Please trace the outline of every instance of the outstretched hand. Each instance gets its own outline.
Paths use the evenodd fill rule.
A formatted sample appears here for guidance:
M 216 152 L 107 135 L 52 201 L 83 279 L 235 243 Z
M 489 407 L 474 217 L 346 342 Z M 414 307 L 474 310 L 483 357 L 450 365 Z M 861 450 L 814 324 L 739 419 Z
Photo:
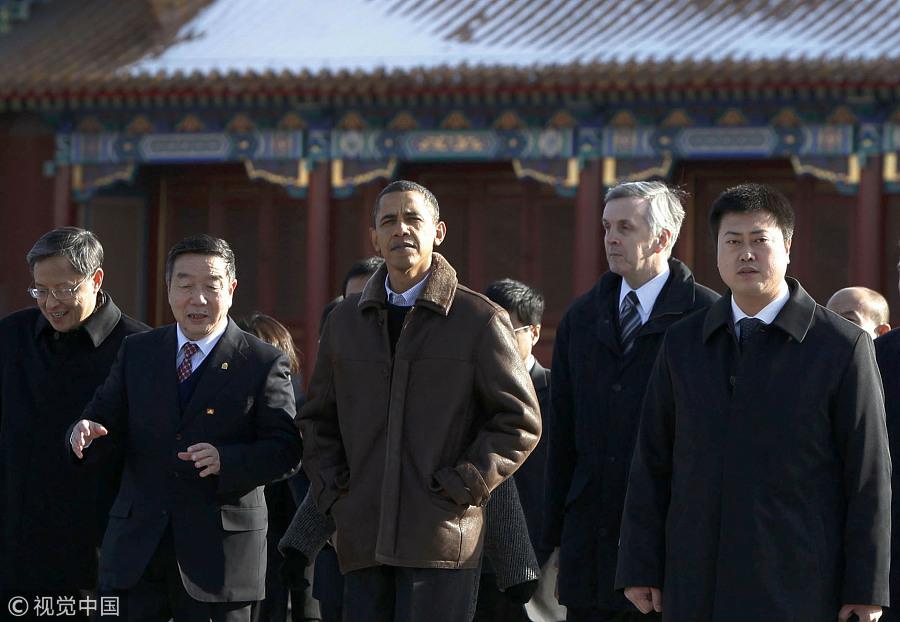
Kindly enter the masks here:
M 83 452 L 90 444 L 95 439 L 107 435 L 108 431 L 105 427 L 98 423 L 89 420 L 83 419 L 75 425 L 69 439 L 70 445 L 74 453 L 79 459 L 83 459 Z
M 838 619 L 841 622 L 846 622 L 854 620 L 861 622 L 876 622 L 882 617 L 882 610 L 881 606 L 852 604 L 847 604 L 842 606 L 839 612 Z

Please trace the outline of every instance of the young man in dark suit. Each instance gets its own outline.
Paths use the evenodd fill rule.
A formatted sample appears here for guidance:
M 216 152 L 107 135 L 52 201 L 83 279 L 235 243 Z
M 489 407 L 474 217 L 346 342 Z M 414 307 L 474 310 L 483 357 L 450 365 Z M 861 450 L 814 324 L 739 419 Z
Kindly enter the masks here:
M 118 483 L 114 464 L 104 469 L 75 470 L 59 449 L 60 439 L 106 377 L 125 337 L 149 328 L 123 314 L 102 287 L 104 254 L 100 242 L 90 231 L 64 226 L 42 235 L 26 256 L 32 279 L 28 292 L 35 300 L 36 306 L 16 312 L 0 320 L 0 532 L 0 607 L 5 607 L 13 595 L 26 597 L 30 608 L 36 596 L 78 597 L 80 590 L 95 590 L 97 577 L 97 548 L 106 525 L 106 516 Z
M 662 611 L 666 622 L 792 620 L 799 622 L 857 618 L 862 622 L 878 621 L 889 594 L 891 472 L 882 391 L 871 338 L 865 331 L 816 304 L 795 279 L 785 277 L 794 229 L 793 208 L 780 192 L 756 183 L 727 189 L 712 205 L 709 227 L 717 242 L 718 270 L 730 291 L 705 311 L 691 315 L 668 330 L 648 386 L 623 517 L 617 584 L 641 611 Z
M 666 330 L 678 320 L 716 300 L 716 293 L 695 282 L 689 268 L 670 256 L 685 216 L 678 193 L 659 182 L 632 182 L 613 187 L 607 194 L 602 220 L 606 253 L 610 268 L 591 291 L 577 299 L 567 311 L 557 331 L 553 360 L 553 420 L 548 429 L 549 449 L 545 543 L 560 548 L 559 599 L 568 609 L 568 620 L 580 622 L 647 620 L 614 587 L 620 523 L 628 473 L 648 377 Z
M 494 585 L 496 580 L 493 574 L 485 571 L 484 561 L 476 620 L 553 622 L 565 619 L 565 608 L 559 605 L 554 596 L 556 581 L 555 559 L 551 559 L 552 549 L 543 546 L 541 540 L 544 516 L 544 507 L 547 443 L 543 436 L 530 456 L 513 476 L 527 524 L 531 543 L 541 569 L 541 576 L 532 594 L 501 593 Z M 484 293 L 488 298 L 506 310 L 509 315 L 516 339 L 517 350 L 531 377 L 540 406 L 542 422 L 547 429 L 552 423 L 552 407 L 550 401 L 550 370 L 542 366 L 533 355 L 533 349 L 540 339 L 541 325 L 544 308 L 544 297 L 540 292 L 524 283 L 508 278 L 490 283 Z M 528 602 L 523 606 L 520 599 Z
M 249 621 L 252 603 L 264 597 L 267 513 L 262 486 L 297 469 L 302 445 L 293 421 L 295 406 L 288 359 L 279 350 L 240 330 L 227 315 L 237 283 L 233 253 L 225 241 L 200 234 L 177 243 L 167 255 L 166 274 L 169 302 L 177 323 L 126 340 L 108 378 L 69 433 L 70 447 L 79 460 L 99 459 L 113 439 L 123 448 L 125 456 L 121 488 L 112 509 L 101 552 L 100 586 L 121 598 L 126 619 Z

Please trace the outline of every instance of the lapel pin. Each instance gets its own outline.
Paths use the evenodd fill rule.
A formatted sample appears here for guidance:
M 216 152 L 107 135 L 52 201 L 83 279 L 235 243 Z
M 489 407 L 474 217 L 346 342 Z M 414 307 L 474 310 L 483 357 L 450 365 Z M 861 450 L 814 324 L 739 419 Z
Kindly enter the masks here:
M 213 408 L 207 408 L 206 410 L 206 414 L 208 415 L 212 415 L 215 413 L 215 409 Z
M 221 365 L 221 369 L 223 370 L 227 370 L 229 366 L 227 362 L 223 362 Z

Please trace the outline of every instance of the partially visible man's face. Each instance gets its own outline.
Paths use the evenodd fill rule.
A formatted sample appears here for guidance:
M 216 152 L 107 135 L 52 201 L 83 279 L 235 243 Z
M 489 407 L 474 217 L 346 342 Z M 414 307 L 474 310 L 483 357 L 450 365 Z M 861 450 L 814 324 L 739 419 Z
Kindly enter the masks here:
M 388 193 L 381 198 L 375 221 L 375 228 L 371 230 L 372 243 L 377 253 L 384 258 L 387 265 L 391 270 L 413 278 L 419 277 L 430 269 L 433 251 L 444 239 L 446 228 L 443 222 L 435 223 L 433 213 L 419 192 L 410 191 Z
M 371 276 L 372 275 L 358 275 L 348 279 L 345 291 L 346 296 L 362 292 Z
M 171 279 L 168 290 L 168 298 L 173 315 L 187 338 L 191 340 L 199 340 L 213 333 L 220 324 L 227 321 L 227 314 L 232 304 L 233 294 L 237 285 L 237 280 L 228 278 L 225 260 L 217 256 L 189 253 L 178 256 L 174 261 Z
M 846 319 L 856 324 L 875 338 L 888 331 L 890 326 L 876 322 L 869 313 L 869 301 L 865 294 L 859 291 L 848 288 L 835 293 L 827 303 L 826 308 Z
M 40 290 L 59 290 L 75 288 L 75 296 L 71 299 L 59 300 L 50 292 L 36 300 L 38 307 L 53 329 L 59 332 L 68 332 L 76 329 L 95 311 L 98 293 L 102 284 L 103 274 L 102 268 L 87 277 L 76 272 L 69 260 L 61 256 L 42 258 L 35 263 L 33 273 L 34 287 Z
M 639 287 L 657 275 L 661 268 L 660 253 L 665 251 L 661 246 L 659 236 L 653 236 L 647 219 L 647 203 L 644 199 L 630 197 L 613 199 L 607 202 L 603 212 L 602 221 L 605 232 L 604 240 L 607 259 L 611 271 L 622 276 L 631 288 Z
M 509 311 L 510 320 L 514 330 L 518 352 L 522 361 L 525 362 L 532 353 L 533 348 L 537 343 L 540 337 L 541 325 L 525 325 L 519 318 L 518 314 L 514 311 Z
M 785 240 L 774 216 L 764 211 L 746 213 L 726 213 L 720 223 L 717 240 L 717 264 L 721 278 L 733 293 L 735 300 L 745 313 L 753 314 L 775 299 L 784 280 L 789 260 L 790 240 Z

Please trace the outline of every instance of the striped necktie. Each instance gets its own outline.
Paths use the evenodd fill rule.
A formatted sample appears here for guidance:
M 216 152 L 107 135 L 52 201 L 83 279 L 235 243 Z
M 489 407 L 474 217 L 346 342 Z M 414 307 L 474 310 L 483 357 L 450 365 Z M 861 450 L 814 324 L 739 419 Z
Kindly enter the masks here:
M 638 310 L 639 302 L 635 292 L 632 289 L 623 300 L 620 309 L 620 334 L 622 349 L 624 354 L 628 354 L 633 346 L 637 331 L 642 324 L 640 314 Z

